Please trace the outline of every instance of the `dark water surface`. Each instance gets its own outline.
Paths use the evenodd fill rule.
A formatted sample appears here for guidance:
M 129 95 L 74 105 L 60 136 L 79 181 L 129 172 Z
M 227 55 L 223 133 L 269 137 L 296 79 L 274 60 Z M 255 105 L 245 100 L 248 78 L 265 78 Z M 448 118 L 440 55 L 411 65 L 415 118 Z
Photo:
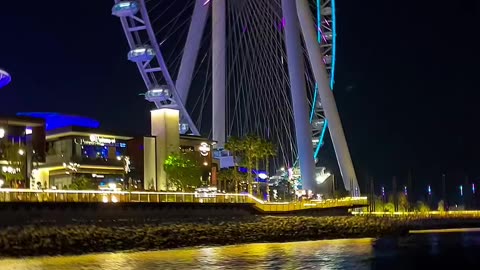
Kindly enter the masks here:
M 260 244 L 251 244 L 221 247 L 184 249 L 150 252 L 133 252 L 100 254 L 77 256 L 47 257 L 22 259 L 6 259 L 0 260 L 0 270 L 11 270 L 119 270 L 218 269 L 404 269 L 445 269 L 454 267 L 454 269 L 480 269 L 480 233 L 451 233 L 449 234 L 424 234 L 392 239 L 353 239 L 284 243 Z

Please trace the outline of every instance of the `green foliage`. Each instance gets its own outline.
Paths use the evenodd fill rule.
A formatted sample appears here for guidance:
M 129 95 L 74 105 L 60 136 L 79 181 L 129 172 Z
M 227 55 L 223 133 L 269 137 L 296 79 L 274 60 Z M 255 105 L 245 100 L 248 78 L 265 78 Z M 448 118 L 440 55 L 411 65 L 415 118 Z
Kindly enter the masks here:
M 230 191 L 227 186 L 232 186 L 237 187 L 239 182 L 245 181 L 245 179 L 246 175 L 239 172 L 234 168 L 229 168 L 231 169 L 224 169 L 219 171 L 217 175 L 217 179 L 221 187 L 222 182 L 225 190 Z M 239 190 L 235 190 L 236 194 Z
M 252 185 L 254 177 L 251 172 L 253 168 L 259 169 L 259 162 L 265 160 L 265 165 L 267 173 L 269 170 L 269 159 L 276 155 L 276 151 L 275 146 L 273 143 L 266 141 L 255 135 L 248 135 L 243 138 L 230 137 L 225 145 L 225 149 L 231 151 L 234 156 L 241 158 L 241 165 L 246 167 L 248 172 L 249 193 L 253 194 Z
M 443 200 L 441 200 L 438 202 L 438 206 L 437 210 L 441 212 L 444 212 L 445 210 L 444 204 L 445 206 L 445 204 Z
M 389 202 L 385 204 L 384 207 L 384 212 L 388 212 L 393 213 L 395 210 L 394 204 L 391 202 Z
M 20 150 L 24 149 L 18 144 L 12 143 L 7 141 L 1 144 L 1 149 L 3 154 L 5 159 L 6 159 L 7 163 L 6 167 L 10 167 L 16 170 L 9 172 L 4 172 L 1 169 L 0 172 L 5 178 L 6 186 L 12 187 L 12 182 L 14 181 L 25 180 L 25 156 L 20 154 Z
M 378 212 L 384 212 L 385 206 L 385 204 L 381 197 L 376 197 L 375 200 L 375 211 Z
M 189 158 L 186 153 L 174 153 L 169 155 L 164 164 L 164 168 L 168 178 L 168 186 L 184 191 L 193 190 L 202 184 L 201 178 L 202 174 L 201 168 L 197 161 L 193 158 Z
M 416 210 L 420 212 L 425 213 L 430 211 L 430 207 L 425 203 L 421 201 L 418 201 L 417 203 Z
M 409 211 L 409 204 L 407 196 L 402 192 L 401 192 L 397 194 L 398 198 L 398 209 L 400 212 L 404 212 Z
M 73 179 L 72 183 L 69 187 L 69 189 L 74 190 L 96 190 L 98 189 L 98 185 L 91 179 L 87 177 L 81 175 L 79 176 L 74 176 Z

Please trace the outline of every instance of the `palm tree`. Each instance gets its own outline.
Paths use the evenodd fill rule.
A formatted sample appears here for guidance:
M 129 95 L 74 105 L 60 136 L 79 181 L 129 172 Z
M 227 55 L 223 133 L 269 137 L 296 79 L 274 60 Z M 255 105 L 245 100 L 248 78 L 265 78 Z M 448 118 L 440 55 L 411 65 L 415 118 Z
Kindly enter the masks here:
M 247 176 L 248 188 L 249 194 L 253 194 L 253 179 L 252 170 L 260 151 L 260 145 L 259 141 L 260 141 L 259 137 L 255 135 L 248 135 L 243 139 L 242 139 L 240 144 L 242 148 L 245 160 L 244 159 L 244 164 L 247 169 Z
M 265 162 L 265 169 L 266 173 L 270 178 L 270 172 L 269 174 L 270 166 L 270 158 L 276 156 L 276 148 L 274 144 L 272 142 L 268 141 L 264 141 L 264 147 L 263 147 Z M 268 201 L 270 200 L 269 177 L 266 183 L 267 202 Z
M 253 152 L 253 156 L 255 167 L 256 172 L 256 177 L 258 177 L 259 165 L 260 161 L 264 159 L 265 155 L 264 148 L 266 144 L 266 141 L 255 136 L 253 144 L 253 148 L 256 150 Z M 261 197 L 260 194 L 260 182 L 257 182 L 257 185 L 256 190 L 257 196 Z
M 236 159 L 238 156 L 243 150 L 243 145 L 241 141 L 236 137 L 229 137 L 226 143 L 225 144 L 225 149 L 231 152 L 232 155 L 234 160 L 234 177 L 235 193 L 238 193 L 238 178 L 239 180 L 238 173 L 238 164 Z

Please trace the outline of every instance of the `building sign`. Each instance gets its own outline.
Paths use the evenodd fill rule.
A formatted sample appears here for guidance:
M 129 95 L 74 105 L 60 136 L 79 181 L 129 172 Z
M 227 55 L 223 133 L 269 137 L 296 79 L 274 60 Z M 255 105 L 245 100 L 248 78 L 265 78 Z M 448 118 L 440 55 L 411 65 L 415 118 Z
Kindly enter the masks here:
M 202 156 L 208 156 L 208 155 L 210 151 L 210 147 L 207 143 L 203 142 L 202 142 L 199 147 L 199 151 Z
M 113 138 L 107 138 L 95 135 L 91 135 L 90 134 L 89 139 L 81 139 L 79 143 L 77 140 L 78 139 L 75 139 L 75 143 L 85 145 L 89 145 L 104 146 L 108 145 L 109 146 L 116 146 L 116 140 Z M 122 145 L 119 146 L 122 147 Z

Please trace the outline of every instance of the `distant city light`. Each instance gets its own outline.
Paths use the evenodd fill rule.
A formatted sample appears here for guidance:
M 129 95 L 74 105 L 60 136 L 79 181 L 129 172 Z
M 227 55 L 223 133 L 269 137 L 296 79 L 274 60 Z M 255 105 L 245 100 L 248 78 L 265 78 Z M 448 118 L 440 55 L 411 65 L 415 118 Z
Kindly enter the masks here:
M 26 136 L 27 135 L 31 135 L 33 132 L 31 128 L 26 128 L 25 131 Z
M 429 197 L 430 196 L 432 195 L 432 190 L 430 185 L 428 185 L 427 189 Z
M 459 186 L 460 192 L 460 196 L 463 196 L 463 186 L 461 185 Z
M 475 194 L 476 188 L 474 183 L 472 183 L 472 193 Z
M 404 195 L 407 196 L 408 196 L 408 193 L 407 186 L 404 186 Z
M 381 189 L 382 197 L 385 197 L 385 187 L 382 186 Z

